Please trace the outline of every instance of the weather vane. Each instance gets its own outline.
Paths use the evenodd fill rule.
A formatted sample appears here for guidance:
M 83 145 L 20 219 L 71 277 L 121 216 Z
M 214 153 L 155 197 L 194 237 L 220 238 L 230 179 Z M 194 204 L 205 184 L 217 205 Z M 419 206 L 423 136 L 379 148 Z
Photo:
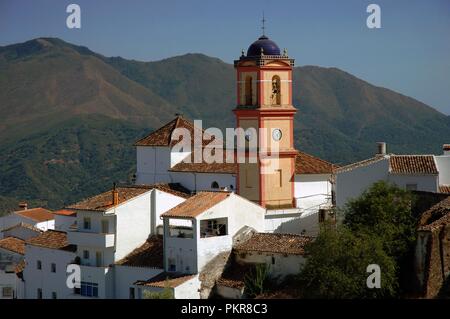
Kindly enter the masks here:
M 266 20 L 265 18 L 264 11 L 263 11 L 262 26 L 262 31 L 264 37 L 265 35 L 265 24 Z

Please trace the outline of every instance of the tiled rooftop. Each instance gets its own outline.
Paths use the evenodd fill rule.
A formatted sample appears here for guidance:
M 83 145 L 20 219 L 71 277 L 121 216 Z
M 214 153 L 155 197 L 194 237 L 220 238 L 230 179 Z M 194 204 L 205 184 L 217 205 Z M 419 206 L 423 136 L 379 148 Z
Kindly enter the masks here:
M 445 225 L 448 225 L 450 222 L 450 195 L 448 197 L 431 207 L 430 209 L 423 213 L 419 225 L 419 230 L 424 231 L 431 231 Z
M 188 191 L 179 184 L 175 183 L 168 184 L 142 185 L 123 186 L 117 187 L 118 195 L 118 205 L 119 205 L 125 202 L 143 194 L 153 189 L 158 189 L 165 192 L 185 198 L 189 196 L 187 193 Z M 70 210 L 83 210 L 104 212 L 114 207 L 113 202 L 113 190 L 109 190 L 109 191 L 99 194 L 67 207 Z
M 25 254 L 25 241 L 21 239 L 13 237 L 7 237 L 0 240 L 0 248 L 1 248 L 23 255 Z
M 76 251 L 76 246 L 72 245 L 69 245 L 66 232 L 59 231 L 53 230 L 47 230 L 38 236 L 27 240 L 25 244 L 36 246 L 53 249 L 72 251 Z
M 125 257 L 116 263 L 118 265 L 136 267 L 144 267 L 159 268 L 163 268 L 163 240 L 162 236 L 155 236 L 148 237 L 148 240 L 141 246 L 137 248 Z
M 295 159 L 295 174 L 332 174 L 333 170 L 337 168 L 337 166 L 331 163 L 309 154 L 299 151 Z
M 234 248 L 236 252 L 256 252 L 275 253 L 282 254 L 303 255 L 305 245 L 311 241 L 312 237 L 291 234 L 271 233 L 256 233 L 246 241 L 235 246 Z
M 31 208 L 33 209 L 28 209 L 17 211 L 14 212 L 14 214 L 25 217 L 32 220 L 36 222 L 43 222 L 54 219 L 54 216 L 51 211 L 43 208 Z
M 229 197 L 231 193 L 229 192 L 212 192 L 202 191 L 193 196 L 161 215 L 163 217 L 191 218 L 194 218 L 215 205 Z
M 434 158 L 432 155 L 394 155 L 390 157 L 390 167 L 391 173 L 396 174 L 438 174 L 438 172 Z

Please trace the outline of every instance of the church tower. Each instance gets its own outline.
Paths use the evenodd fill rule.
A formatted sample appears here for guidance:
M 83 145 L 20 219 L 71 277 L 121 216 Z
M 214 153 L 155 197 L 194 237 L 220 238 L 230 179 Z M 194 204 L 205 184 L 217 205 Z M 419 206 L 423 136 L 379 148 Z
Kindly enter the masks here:
M 295 158 L 297 153 L 294 147 L 293 126 L 293 121 L 296 110 L 292 104 L 292 70 L 295 60 L 289 58 L 285 49 L 282 54 L 277 44 L 263 34 L 258 40 L 251 44 L 247 51 L 247 55 L 243 50 L 239 60 L 234 61 L 237 77 L 237 106 L 233 111 L 236 117 L 236 126 L 245 129 L 247 142 L 256 136 L 251 136 L 249 128 L 254 128 L 258 133 L 260 128 L 264 129 L 265 134 L 257 136 L 257 151 L 260 156 L 257 163 L 251 163 L 246 159 L 245 163 L 238 163 L 238 171 L 236 184 L 238 194 L 269 209 L 286 208 L 295 207 L 294 190 Z M 269 173 L 264 170 L 262 160 L 265 155 L 277 156 L 278 162 L 276 169 Z

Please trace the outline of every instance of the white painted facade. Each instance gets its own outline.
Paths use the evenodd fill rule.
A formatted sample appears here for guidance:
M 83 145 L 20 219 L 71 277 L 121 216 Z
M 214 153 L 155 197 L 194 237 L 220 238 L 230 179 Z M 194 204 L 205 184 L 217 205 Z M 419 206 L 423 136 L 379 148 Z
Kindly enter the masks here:
M 172 182 L 179 183 L 194 192 L 199 191 L 212 191 L 225 188 L 228 190 L 232 191 L 236 189 L 236 174 L 218 173 L 213 173 L 191 172 L 170 172 Z M 214 181 L 219 185 L 218 189 L 212 187 Z
M 435 156 L 435 159 L 436 163 L 439 173 L 439 185 L 450 185 L 450 155 L 442 155 L 438 156 Z
M 23 223 L 31 225 L 44 231 L 48 229 L 54 229 L 54 219 L 46 221 L 40 222 L 38 222 L 34 220 L 18 214 L 12 213 L 5 216 L 1 217 L 0 218 L 0 230 L 6 229 L 10 227 L 14 226 L 20 223 Z
M 120 265 L 115 265 L 115 299 L 130 299 L 132 294 L 130 289 L 133 289 L 135 299 L 139 299 L 138 288 L 134 284 L 136 281 L 149 279 L 163 272 L 163 269 L 159 268 L 141 267 L 135 267 Z
M 75 253 L 68 251 L 53 249 L 26 244 L 25 249 L 25 260 L 26 264 L 23 273 L 25 284 L 25 291 L 24 298 L 29 299 L 38 299 L 38 291 L 42 291 L 42 299 L 52 299 L 56 293 L 56 299 L 65 299 L 69 298 L 74 294 L 74 290 L 68 288 L 66 284 L 67 276 L 66 270 L 68 265 L 72 263 L 76 255 Z M 56 265 L 56 271 L 52 273 L 52 264 Z M 41 265 L 41 269 L 38 269 L 38 261 Z
M 233 237 L 242 230 L 248 227 L 252 228 L 259 232 L 263 232 L 265 228 L 264 221 L 265 209 L 231 192 L 228 197 L 219 203 L 208 209 L 191 220 L 192 224 L 192 238 L 181 238 L 177 236 L 170 236 L 169 231 L 170 220 L 180 220 L 180 218 L 164 218 L 164 262 L 166 271 L 174 271 L 184 273 L 197 273 L 201 272 L 204 266 L 218 254 L 225 251 L 231 251 L 233 243 Z M 217 220 L 226 223 L 226 235 L 206 237 L 201 236 L 200 226 L 202 221 Z
M 244 254 L 236 254 L 236 260 L 238 263 L 253 264 L 266 264 L 269 269 L 269 276 L 274 279 L 281 279 L 288 275 L 295 275 L 299 273 L 306 261 L 303 255 L 299 255 L 289 254 L 288 255 L 272 253 L 254 252 L 247 252 Z
M 71 216 L 61 215 L 55 214 L 54 229 L 57 230 L 66 232 L 69 231 L 70 226 L 71 226 L 77 221 L 76 216 Z
M 390 171 L 389 159 L 390 155 L 384 155 L 375 160 L 366 163 L 352 168 L 339 170 L 336 173 L 335 183 L 336 201 L 336 206 L 341 208 L 350 200 L 358 197 L 373 184 L 378 181 L 385 181 L 396 185 L 401 188 L 406 189 L 433 192 L 439 192 L 439 183 L 443 184 L 440 180 L 448 180 L 447 174 L 450 167 L 444 156 L 442 161 L 438 156 L 434 157 L 439 173 L 438 175 L 428 174 L 395 174 Z

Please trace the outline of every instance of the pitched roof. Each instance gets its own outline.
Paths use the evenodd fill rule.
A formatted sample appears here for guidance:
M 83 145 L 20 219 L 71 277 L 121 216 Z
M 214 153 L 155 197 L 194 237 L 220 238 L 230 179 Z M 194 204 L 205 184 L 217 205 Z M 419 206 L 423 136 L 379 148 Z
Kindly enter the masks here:
M 158 189 L 184 198 L 188 197 L 187 190 L 177 183 L 172 183 L 168 184 L 142 185 L 121 186 L 116 188 L 119 198 L 118 205 L 123 203 L 147 192 L 153 189 Z M 83 210 L 104 212 L 114 207 L 113 202 L 113 190 L 110 190 L 83 200 L 75 204 L 68 206 L 67 209 L 74 210 Z
M 231 263 L 227 267 L 218 280 L 217 279 L 217 284 L 220 285 L 232 288 L 241 289 L 245 287 L 245 277 L 251 270 L 254 265 L 248 264 L 237 263 L 233 257 Z
M 14 214 L 25 217 L 34 221 L 38 222 L 42 222 L 55 219 L 53 213 L 49 210 L 42 208 L 31 208 L 33 209 L 28 209 L 17 211 L 14 212 Z
M 295 174 L 331 174 L 337 166 L 331 163 L 309 154 L 299 151 L 295 159 Z
M 150 287 L 165 288 L 165 287 L 174 288 L 182 284 L 195 277 L 195 275 L 189 275 L 173 272 L 163 272 L 150 279 L 146 281 L 139 281 L 135 282 L 135 285 L 146 286 Z
M 207 145 L 212 141 L 208 139 L 208 136 L 204 134 L 204 131 L 197 127 L 191 122 L 181 116 L 177 116 L 176 118 L 171 121 L 155 131 L 135 142 L 134 146 L 172 146 L 176 144 L 179 140 L 172 139 L 172 135 L 175 129 L 183 128 L 188 130 L 190 134 L 191 138 L 191 144 L 194 140 L 194 134 L 202 134 L 203 138 L 202 141 L 202 145 Z
M 231 193 L 222 191 L 219 192 L 203 191 L 189 198 L 185 201 L 174 207 L 160 216 L 165 217 L 192 218 L 194 218 L 202 213 L 206 210 L 212 207 L 229 197 Z
M 14 237 L 7 237 L 0 240 L 0 248 L 2 248 L 19 254 L 24 255 L 25 253 L 25 241 L 21 239 Z
M 74 211 L 73 210 L 61 209 L 62 210 L 55 211 L 52 213 L 56 215 L 67 216 L 76 216 L 77 213 Z
M 313 239 L 310 237 L 292 234 L 272 233 L 256 233 L 246 241 L 235 246 L 234 249 L 238 252 L 257 252 L 276 253 L 283 254 L 300 255 L 304 254 L 304 246 Z
M 439 188 L 439 192 L 441 193 L 445 193 L 450 194 L 450 185 L 440 185 Z
M 437 167 L 434 158 L 434 156 L 430 155 L 392 155 L 389 160 L 390 164 L 390 169 L 391 173 L 396 174 L 438 174 Z
M 44 231 L 32 225 L 22 222 L 19 223 L 14 225 L 10 227 L 3 229 L 2 232 L 10 231 L 10 230 L 21 227 L 22 228 L 30 229 L 31 230 L 40 233 Z
M 163 240 L 162 236 L 155 235 L 148 238 L 146 242 L 141 246 L 137 248 L 125 257 L 117 262 L 116 263 L 117 265 L 137 267 L 163 268 Z
M 336 169 L 336 172 L 339 173 L 347 172 L 357 168 L 367 166 L 380 161 L 385 160 L 389 157 L 387 156 L 378 156 L 360 161 L 343 166 L 340 167 Z
M 419 230 L 426 231 L 431 231 L 440 227 L 446 225 L 450 224 L 450 196 L 449 196 L 433 206 L 425 212 L 423 214 L 420 221 L 420 225 Z
M 66 232 L 53 230 L 47 230 L 38 236 L 31 238 L 26 241 L 26 244 L 36 246 L 53 249 L 72 251 L 76 251 L 76 245 L 70 245 L 68 241 Z
M 195 172 L 200 173 L 231 174 L 237 174 L 237 163 L 226 163 L 226 149 L 223 152 L 223 158 L 222 163 L 208 163 L 204 160 L 200 163 L 195 163 L 193 157 L 194 156 L 190 156 L 190 163 L 182 162 L 184 161 L 178 163 L 171 168 L 170 171 L 177 172 Z
M 295 174 L 331 174 L 338 166 L 314 156 L 303 152 L 299 151 L 295 159 Z M 191 163 L 180 162 L 171 168 L 170 171 L 179 172 L 187 172 L 210 173 L 216 173 L 237 174 L 237 163 L 226 163 L 225 159 L 222 163 L 207 163 L 204 161 L 201 163 L 194 163 L 192 156 L 191 157 Z M 225 158 L 225 149 L 224 151 L 224 160 Z

